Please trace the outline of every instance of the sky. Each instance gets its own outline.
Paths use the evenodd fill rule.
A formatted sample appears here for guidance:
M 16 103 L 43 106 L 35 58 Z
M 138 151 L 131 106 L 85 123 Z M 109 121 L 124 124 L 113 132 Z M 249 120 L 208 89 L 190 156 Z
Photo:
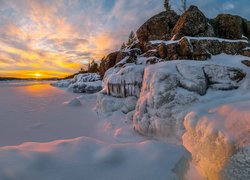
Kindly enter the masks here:
M 159 12 L 163 11 L 163 0 L 0 0 L 0 76 L 31 77 L 62 77 L 78 71 L 81 67 L 85 67 L 91 59 L 99 60 L 108 53 L 118 49 L 127 38 L 131 30 L 135 31 L 148 19 Z M 196 5 L 204 12 L 207 17 L 214 17 L 220 12 L 236 14 L 244 17 L 250 19 L 250 13 L 248 13 L 250 2 L 249 0 L 188 0 L 188 5 L 192 4 Z M 177 11 L 180 6 L 179 0 L 172 0 L 171 3 L 173 9 Z

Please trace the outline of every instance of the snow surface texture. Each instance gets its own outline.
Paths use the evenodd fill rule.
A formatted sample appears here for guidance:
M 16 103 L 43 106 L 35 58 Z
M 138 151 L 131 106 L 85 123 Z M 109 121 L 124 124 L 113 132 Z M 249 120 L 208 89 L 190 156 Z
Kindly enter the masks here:
M 93 180 L 115 180 L 119 179 L 124 180 L 128 179 L 133 180 L 156 179 L 160 180 L 171 179 L 183 179 L 188 167 L 189 154 L 183 147 L 175 145 L 170 145 L 154 141 L 146 141 L 138 143 L 114 144 L 110 144 L 86 137 L 82 137 L 70 140 L 64 140 L 41 144 L 37 143 L 27 143 L 14 147 L 4 147 L 0 149 L 0 157 L 1 161 L 0 166 L 0 179 L 13 179 L 17 180 L 21 179 L 54 180 L 70 180 L 86 179 Z
M 51 85 L 62 88 L 68 88 L 69 91 L 76 93 L 95 93 L 101 90 L 102 88 L 102 84 L 101 79 L 99 75 L 95 73 L 87 73 L 85 74 L 80 74 L 76 75 L 73 79 L 66 80 L 62 80 L 51 84 Z
M 116 97 L 121 97 L 134 96 L 139 97 L 143 78 L 143 74 L 145 66 L 143 65 L 137 65 L 130 63 L 132 64 L 127 64 L 120 68 L 121 67 L 115 67 L 110 69 L 105 73 L 104 80 L 106 92 L 109 95 Z
M 104 180 L 108 179 L 112 180 L 121 179 L 141 180 L 162 179 L 182 179 L 187 171 L 190 158 L 190 153 L 182 146 L 167 144 L 141 136 L 134 131 L 132 122 L 126 122 L 125 114 L 122 111 L 126 112 L 134 109 L 136 97 L 121 98 L 122 104 L 121 109 L 109 113 L 105 112 L 93 111 L 96 101 L 96 94 L 84 94 L 79 97 L 72 93 L 45 84 L 33 83 L 26 85 L 22 83 L 14 84 L 10 83 L 0 84 L 0 111 L 1 115 L 0 120 L 0 163 L 0 180 L 31 180 L 35 179 L 48 180 L 71 180 L 88 179 L 93 180 L 97 179 Z M 69 99 L 73 99 L 67 103 L 76 105 L 80 102 L 83 105 L 75 108 L 64 106 L 63 102 Z M 108 104 L 113 97 L 106 96 L 106 101 Z M 37 142 L 47 142 L 52 140 L 57 140 L 47 143 L 34 143 Z M 15 144 L 25 143 L 20 145 Z

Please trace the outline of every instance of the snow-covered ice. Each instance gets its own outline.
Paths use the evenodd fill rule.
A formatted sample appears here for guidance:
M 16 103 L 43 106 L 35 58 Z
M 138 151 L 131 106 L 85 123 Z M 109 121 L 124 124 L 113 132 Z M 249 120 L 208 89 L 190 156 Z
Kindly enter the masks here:
M 95 108 L 97 96 L 96 94 L 74 94 L 67 91 L 50 86 L 48 83 L 35 82 L 19 83 L 6 83 L 0 83 L 0 147 L 0 179 L 21 180 L 21 179 L 30 180 L 36 179 L 47 180 L 69 180 L 88 179 L 92 180 L 99 179 L 108 180 L 125 179 L 137 180 L 166 179 L 182 179 L 186 174 L 189 167 L 190 155 L 184 147 L 180 145 L 168 144 L 139 135 L 134 131 L 132 122 L 127 122 L 124 112 L 132 111 L 135 107 L 130 105 L 137 99 L 129 97 L 124 101 L 120 107 L 115 110 L 111 108 L 110 112 L 101 112 Z M 75 107 L 71 107 L 79 103 L 83 106 Z M 111 101 L 107 97 L 107 104 Z M 65 106 L 66 101 L 69 106 Z

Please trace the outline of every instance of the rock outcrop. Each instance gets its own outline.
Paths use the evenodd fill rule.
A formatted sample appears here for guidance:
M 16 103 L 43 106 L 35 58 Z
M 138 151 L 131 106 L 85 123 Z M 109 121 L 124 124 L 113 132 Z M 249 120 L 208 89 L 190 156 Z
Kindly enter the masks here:
M 201 36 L 205 37 L 214 36 L 213 30 L 209 24 L 208 25 L 208 21 L 204 14 L 195 6 L 190 6 L 190 8 L 180 17 L 172 31 L 173 40 L 177 40 L 182 38 L 184 36 L 193 36 L 193 37 L 197 36 Z
M 228 14 L 220 14 L 214 19 L 212 21 L 213 26 L 215 31 L 218 36 L 218 37 L 228 39 L 241 39 L 244 35 L 243 19 L 239 16 L 236 16 Z
M 174 11 L 164 11 L 166 12 L 162 12 L 157 15 L 156 15 L 151 18 L 146 22 L 138 29 L 136 33 L 139 40 L 142 44 L 149 41 L 162 39 L 163 40 L 170 40 L 171 38 L 171 33 L 179 17 Z

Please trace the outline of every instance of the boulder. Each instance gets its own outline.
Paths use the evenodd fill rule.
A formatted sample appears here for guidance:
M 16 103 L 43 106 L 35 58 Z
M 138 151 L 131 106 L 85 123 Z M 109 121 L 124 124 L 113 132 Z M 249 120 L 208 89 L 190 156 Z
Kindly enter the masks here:
M 204 14 L 195 6 L 190 6 L 190 8 L 180 17 L 172 31 L 172 35 L 174 40 L 176 40 L 181 38 L 184 36 L 206 36 L 206 31 L 211 31 L 211 26 L 209 30 L 208 21 Z
M 151 18 L 146 22 L 138 29 L 136 33 L 139 40 L 142 44 L 149 41 L 154 40 L 167 40 L 171 39 L 171 32 L 177 21 L 179 17 L 174 11 L 165 11 L 156 15 Z
M 228 14 L 219 14 L 216 18 L 211 21 L 215 31 L 216 35 L 221 38 L 230 39 L 241 39 L 244 34 L 243 27 L 243 19 L 239 16 L 232 15 Z

